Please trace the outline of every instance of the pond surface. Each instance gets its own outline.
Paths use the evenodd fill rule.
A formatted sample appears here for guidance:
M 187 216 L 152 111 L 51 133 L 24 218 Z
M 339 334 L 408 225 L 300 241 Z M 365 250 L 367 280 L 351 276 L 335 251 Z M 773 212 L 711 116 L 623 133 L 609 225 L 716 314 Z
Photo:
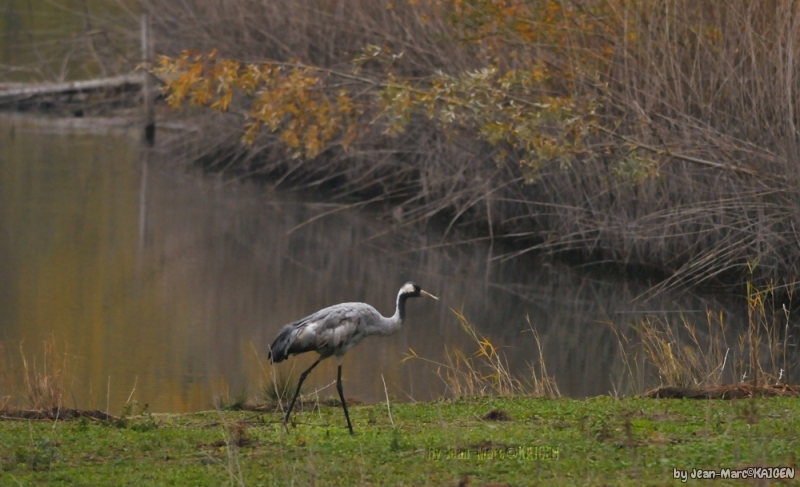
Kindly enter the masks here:
M 53 337 L 68 378 L 69 406 L 119 411 L 130 398 L 158 413 L 209 409 L 218 395 L 255 394 L 266 384 L 268 346 L 282 326 L 326 306 L 345 301 L 366 301 L 386 315 L 392 315 L 398 288 L 410 279 L 443 300 L 411 299 L 402 331 L 391 337 L 370 337 L 348 354 L 343 366 L 345 395 L 367 402 L 385 401 L 384 380 L 389 394 L 402 401 L 432 399 L 448 392 L 441 368 L 420 358 L 402 362 L 411 351 L 434 362 L 445 362 L 446 350 L 462 350 L 469 357 L 476 349 L 451 310 L 458 310 L 498 347 L 513 372 L 524 378 L 539 357 L 531 325 L 540 333 L 546 366 L 564 395 L 580 397 L 607 393 L 624 386 L 618 343 L 609 323 L 623 325 L 642 315 L 671 316 L 678 309 L 704 323 L 706 309 L 727 311 L 731 326 L 740 326 L 735 305 L 692 296 L 660 296 L 647 302 L 633 301 L 647 289 L 647 284 L 524 257 L 504 262 L 488 258 L 500 250 L 484 245 L 443 246 L 438 230 L 401 227 L 369 210 L 328 203 L 316 195 L 303 195 L 201 174 L 140 146 L 138 133 L 47 130 L 46 126 L 0 119 L 0 338 L 6 377 L 21 369 L 21 350 L 40 367 L 44 340 Z M 335 396 L 336 361 L 328 359 L 309 376 L 310 390 L 321 389 L 320 396 Z M 298 375 L 317 355 L 292 358 L 279 366 Z
M 119 54 L 133 44 L 138 50 L 138 43 L 122 41 L 124 35 L 138 32 L 138 14 L 128 9 L 134 6 L 129 2 L 110 2 L 103 0 L 84 0 L 30 1 L 8 0 L 2 3 L 0 19 L 0 82 L 31 82 L 76 80 L 112 75 L 120 68 L 108 54 L 113 50 Z

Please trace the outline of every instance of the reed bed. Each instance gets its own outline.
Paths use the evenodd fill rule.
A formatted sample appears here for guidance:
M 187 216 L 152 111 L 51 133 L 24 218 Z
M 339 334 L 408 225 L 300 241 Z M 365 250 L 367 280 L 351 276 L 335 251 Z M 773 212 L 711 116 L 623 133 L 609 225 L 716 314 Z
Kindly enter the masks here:
M 748 397 L 756 394 L 771 395 L 798 395 L 797 371 L 800 366 L 789 308 L 785 306 L 782 313 L 771 313 L 773 289 L 756 287 L 748 283 L 748 324 L 743 330 L 736 330 L 727 325 L 725 313 L 707 311 L 705 322 L 699 323 L 684 314 L 674 320 L 646 316 L 627 327 L 610 325 L 618 340 L 619 350 L 624 372 L 617 377 L 619 390 L 634 390 L 656 397 L 712 397 L 725 398 Z
M 379 123 L 346 151 L 331 146 L 310 160 L 291 157 L 274 136 L 264 135 L 251 147 L 240 144 L 244 123 L 236 112 L 216 115 L 191 109 L 183 115 L 200 119 L 201 137 L 194 133 L 170 140 L 173 149 L 231 177 L 263 177 L 275 185 L 320 190 L 330 199 L 384 202 L 386 214 L 409 225 L 439 221 L 452 241 L 503 240 L 510 244 L 493 259 L 514 258 L 529 252 L 557 255 L 579 262 L 604 262 L 664 276 L 654 291 L 708 283 L 743 286 L 748 278 L 760 285 L 772 282 L 778 291 L 793 283 L 800 270 L 798 104 L 800 88 L 800 4 L 786 0 L 756 3 L 740 0 L 721 2 L 592 0 L 586 2 L 510 1 L 503 4 L 514 12 L 489 35 L 475 26 L 484 26 L 492 2 L 460 2 L 333 0 L 185 0 L 141 0 L 135 10 L 120 4 L 113 9 L 74 11 L 107 39 L 101 49 L 93 37 L 75 45 L 93 71 L 113 74 L 136 66 L 139 12 L 151 12 L 158 53 L 172 55 L 189 48 L 247 62 L 293 61 L 352 74 L 352 61 L 373 44 L 394 55 L 362 63 L 357 79 L 331 82 L 331 90 L 344 89 L 363 97 L 390 72 L 399 78 L 423 82 L 438 72 L 456 75 L 492 65 L 506 71 L 540 63 L 551 75 L 546 91 L 550 96 L 594 100 L 598 105 L 591 131 L 585 133 L 585 151 L 575 157 L 540 161 L 534 175 L 514 151 L 499 165 L 498 154 L 506 148 L 483 141 L 473 126 L 449 132 L 423 113 L 414 113 L 403 131 L 390 137 Z M 528 22 L 533 38 L 519 37 L 518 25 Z
M 517 58 L 505 57 L 490 38 L 467 39 L 466 17 L 451 21 L 459 13 L 428 2 L 366 2 L 361 0 L 240 2 L 197 0 L 178 3 L 150 0 L 141 4 L 154 14 L 161 53 L 176 55 L 181 49 L 219 50 L 221 56 L 248 61 L 299 59 L 304 63 L 336 70 L 349 70 L 352 59 L 368 45 L 384 46 L 403 56 L 393 59 L 392 73 L 418 80 L 437 72 L 458 73 L 485 67 L 489 57 L 506 70 L 533 60 L 558 67 L 564 78 L 550 83 L 554 93 L 601 100 L 596 119 L 599 129 L 588 135 L 589 154 L 569 160 L 559 158 L 539 164 L 534 178 L 512 157 L 504 164 L 497 164 L 498 147 L 481 140 L 468 126 L 454 135 L 421 114 L 413 116 L 405 131 L 392 137 L 376 129 L 347 151 L 330 148 L 311 160 L 290 158 L 273 137 L 263 137 L 252 148 L 238 145 L 242 127 L 225 114 L 208 123 L 214 132 L 201 150 L 206 167 L 237 177 L 262 176 L 279 185 L 324 190 L 335 199 L 357 198 L 388 202 L 386 213 L 411 223 L 439 220 L 448 231 L 458 227 L 468 235 L 507 240 L 512 248 L 494 258 L 512 258 L 531 251 L 564 256 L 579 261 L 601 261 L 663 274 L 665 278 L 655 291 L 710 282 L 742 285 L 750 276 L 758 283 L 791 284 L 798 272 L 798 133 L 796 127 L 800 7 L 792 2 L 665 2 L 655 8 L 647 2 L 586 2 L 563 9 L 564 18 L 546 21 L 563 28 L 566 35 L 525 45 L 508 36 L 504 41 Z M 363 65 L 359 75 L 377 80 L 387 67 L 377 61 Z M 548 2 L 516 2 L 533 12 L 553 6 Z M 592 27 L 569 24 L 576 19 L 592 18 Z M 746 269 L 758 262 L 754 277 Z
M 233 177 L 262 177 L 277 185 L 322 192 L 326 198 L 384 202 L 386 215 L 409 225 L 438 222 L 452 241 L 473 239 L 504 240 L 511 244 L 493 258 L 512 258 L 532 252 L 561 256 L 571 261 L 613 263 L 664 277 L 653 292 L 711 283 L 742 286 L 749 277 L 760 285 L 773 282 L 778 290 L 793 288 L 800 266 L 798 223 L 798 70 L 800 6 L 787 0 L 754 3 L 672 0 L 654 6 L 651 2 L 611 0 L 581 2 L 511 1 L 502 4 L 516 14 L 492 19 L 494 2 L 323 0 L 185 0 L 140 0 L 134 8 L 122 3 L 102 9 L 65 8 L 88 33 L 69 42 L 69 52 L 53 51 L 45 64 L 19 67 L 45 78 L 57 61 L 72 69 L 50 77 L 70 79 L 77 73 L 111 75 L 133 70 L 139 61 L 139 13 L 151 13 L 157 53 L 171 55 L 190 48 L 248 62 L 291 61 L 352 74 L 352 61 L 372 45 L 394 54 L 361 63 L 358 80 L 340 80 L 330 86 L 364 98 L 387 74 L 420 83 L 439 72 L 454 75 L 493 66 L 503 72 L 543 65 L 550 77 L 544 91 L 548 96 L 594 100 L 598 110 L 579 157 L 542 159 L 533 174 L 514 150 L 502 165 L 496 155 L 508 148 L 483 141 L 473 126 L 447 130 L 423 113 L 413 113 L 403 133 L 386 135 L 386 120 L 364 125 L 359 142 L 346 151 L 330 146 L 310 160 L 293 158 L 274 136 L 262 135 L 252 147 L 240 144 L 244 122 L 238 112 L 215 116 L 191 108 L 181 115 L 196 120 L 203 136 L 193 132 L 166 142 L 175 153 Z M 759 264 L 751 277 L 747 266 Z

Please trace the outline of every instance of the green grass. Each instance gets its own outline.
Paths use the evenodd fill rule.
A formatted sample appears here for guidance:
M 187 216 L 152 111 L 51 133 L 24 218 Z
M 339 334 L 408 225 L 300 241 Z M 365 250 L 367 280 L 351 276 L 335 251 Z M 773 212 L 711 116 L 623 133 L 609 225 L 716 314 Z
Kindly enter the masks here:
M 208 412 L 195 414 L 134 416 L 112 424 L 86 419 L 63 422 L 16 420 L 0 421 L 0 485 L 364 485 L 459 485 L 467 476 L 469 485 L 530 485 L 538 481 L 551 485 L 652 485 L 679 484 L 672 477 L 674 469 L 794 465 L 800 446 L 800 399 L 768 398 L 739 401 L 658 400 L 641 398 L 615 399 L 602 397 L 584 400 L 512 398 L 475 398 L 427 403 L 392 405 L 392 426 L 385 404 L 350 407 L 357 436 L 347 434 L 342 409 L 308 404 L 294 416 L 290 435 L 280 429 L 280 413 L 261 414 L 247 411 Z M 512 421 L 488 421 L 480 419 L 495 407 L 509 414 Z M 528 458 L 507 458 L 507 450 L 520 448 Z M 492 453 L 496 458 L 478 458 L 477 449 Z M 734 484 L 742 481 L 717 481 L 715 485 Z

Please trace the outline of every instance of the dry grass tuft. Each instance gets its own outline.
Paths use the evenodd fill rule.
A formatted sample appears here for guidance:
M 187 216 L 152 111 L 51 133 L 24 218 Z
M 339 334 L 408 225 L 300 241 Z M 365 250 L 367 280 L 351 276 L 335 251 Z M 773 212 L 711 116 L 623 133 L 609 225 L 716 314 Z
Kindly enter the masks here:
M 538 332 L 531 322 L 527 315 L 526 320 L 530 331 L 534 336 L 537 348 L 538 358 L 535 362 L 529 362 L 530 375 L 525 378 L 525 390 L 531 395 L 535 397 L 557 398 L 562 397 L 554 376 L 548 375 L 543 351 L 542 343 Z
M 43 342 L 43 358 L 38 366 L 35 356 L 33 362 L 29 364 L 21 347 L 20 348 L 25 385 L 25 393 L 28 404 L 31 409 L 42 409 L 63 407 L 66 390 L 65 386 L 67 365 L 67 355 L 63 353 L 63 359 L 59 360 L 54 337 L 50 337 Z
M 14 361 L 4 345 L 0 343 L 0 411 L 7 411 L 13 408 L 35 411 L 47 411 L 64 409 L 69 387 L 68 372 L 70 368 L 69 355 L 65 352 L 58 350 L 55 338 L 51 336 L 43 341 L 43 345 L 41 358 L 35 355 L 32 360 L 27 357 L 22 343 L 19 348 L 19 367 Z
M 271 367 L 271 374 L 262 389 L 261 399 L 268 404 L 275 404 L 282 409 L 290 402 L 297 387 L 298 381 L 294 374 L 294 365 L 290 371 L 283 368 Z M 307 391 L 307 386 L 302 386 L 298 400 L 301 400 L 301 396 L 305 396 Z M 279 371 L 275 372 L 276 368 Z
M 536 338 L 539 354 L 538 366 L 530 363 L 531 377 L 520 379 L 512 373 L 506 358 L 492 343 L 489 338 L 479 333 L 461 312 L 451 309 L 462 329 L 476 346 L 476 350 L 470 355 L 457 348 L 445 347 L 444 362 L 439 362 L 419 356 L 413 350 L 402 360 L 419 359 L 436 366 L 436 372 L 446 385 L 448 393 L 454 397 L 484 396 L 491 395 L 512 395 L 523 394 L 538 397 L 559 397 L 560 393 L 553 377 L 547 376 L 539 336 L 533 327 L 528 323 Z
M 784 306 L 778 313 L 768 311 L 773 289 L 769 287 L 759 289 L 748 283 L 748 327 L 744 330 L 732 330 L 725 324 L 724 314 L 707 312 L 705 326 L 698 326 L 682 314 L 676 324 L 664 318 L 646 317 L 633 324 L 627 331 L 611 326 L 618 340 L 620 354 L 630 389 L 641 392 L 653 388 L 649 378 L 656 376 L 659 388 L 646 394 L 688 394 L 686 390 L 695 390 L 694 396 L 737 397 L 762 392 L 772 395 L 789 387 L 790 374 L 797 366 L 787 348 L 791 339 L 788 308 Z M 620 381 L 619 390 L 624 390 Z
M 14 376 L 11 372 L 13 369 L 13 365 L 8 354 L 4 343 L 0 341 L 0 411 L 6 411 L 14 393 L 12 392 L 16 390 L 16 385 Z

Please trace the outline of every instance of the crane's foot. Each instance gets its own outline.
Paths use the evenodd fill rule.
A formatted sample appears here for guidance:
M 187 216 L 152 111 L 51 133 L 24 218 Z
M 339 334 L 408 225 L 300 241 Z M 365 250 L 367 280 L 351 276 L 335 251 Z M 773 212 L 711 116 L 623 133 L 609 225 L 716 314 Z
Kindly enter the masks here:
M 282 422 L 282 423 L 283 428 L 288 435 L 289 432 L 288 423 L 287 418 L 284 418 Z

